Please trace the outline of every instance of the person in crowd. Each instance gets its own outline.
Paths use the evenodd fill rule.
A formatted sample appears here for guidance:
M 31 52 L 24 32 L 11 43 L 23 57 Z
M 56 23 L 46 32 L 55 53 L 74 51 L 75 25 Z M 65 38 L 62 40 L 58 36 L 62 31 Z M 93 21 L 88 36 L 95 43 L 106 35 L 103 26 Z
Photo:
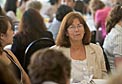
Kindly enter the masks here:
M 122 30 L 122 5 L 116 5 L 112 10 L 107 18 L 106 26 L 108 33 L 108 34 L 105 39 L 103 46 L 104 50 L 106 54 L 107 55 L 111 70 L 113 73 L 115 70 L 115 66 L 116 62 L 114 61 L 116 57 L 122 57 L 122 41 L 121 43 L 122 39 L 122 32 L 121 34 Z
M 40 50 L 34 53 L 31 58 L 31 61 L 28 68 L 30 77 L 31 79 L 31 83 L 34 84 L 70 84 L 70 77 L 71 67 L 71 63 L 70 59 L 69 59 L 60 51 L 53 49 L 42 49 L 44 50 Z
M 84 15 L 88 14 L 87 13 L 87 7 L 84 1 L 78 0 L 76 1 L 75 2 L 75 6 L 73 7 L 75 11 L 79 12 Z
M 14 75 L 14 73 L 12 73 L 10 68 L 1 58 L 0 60 L 0 75 L 1 73 L 0 80 L 0 84 L 18 84 L 18 82 Z
M 61 4 L 64 4 L 72 8 L 74 8 L 75 4 L 75 0 L 61 0 Z
M 53 37 L 51 32 L 47 31 L 47 29 L 44 22 L 43 18 L 40 14 L 39 12 L 34 9 L 31 8 L 29 9 L 24 13 L 20 22 L 19 29 L 15 36 L 14 35 L 14 39 L 11 50 L 12 50 L 12 51 L 18 59 L 23 67 L 24 67 L 23 62 L 24 64 L 24 59 L 25 51 L 27 47 L 31 42 L 40 38 L 45 37 L 49 38 L 53 40 Z M 23 69 L 27 70 L 26 67 Z
M 17 16 L 17 19 L 20 21 L 24 12 L 25 12 L 26 7 L 26 3 L 30 0 L 20 0 L 20 1 L 19 5 L 17 9 L 17 14 L 16 12 Z
M 29 8 L 33 8 L 36 9 L 40 14 L 40 11 L 42 7 L 42 3 L 39 1 L 33 0 L 31 0 L 27 2 L 26 6 L 26 10 L 28 10 Z
M 5 46 L 11 44 L 12 44 L 13 40 L 13 33 L 14 35 L 12 27 L 7 17 L 1 7 L 0 8 L 0 59 L 2 59 L 7 65 L 11 67 L 13 73 L 17 79 L 18 79 L 19 83 L 26 84 L 30 84 L 30 81 L 28 76 L 24 70 L 23 69 L 16 57 L 13 53 L 9 50 L 4 49 Z
M 58 8 L 61 4 L 61 0 L 49 0 L 49 1 L 51 5 L 45 12 L 44 14 L 48 16 L 49 18 L 49 22 L 53 22 L 52 21 Z
M 100 46 L 95 44 L 90 43 L 90 32 L 89 28 L 86 23 L 81 14 L 76 12 L 69 12 L 64 18 L 62 22 L 60 27 L 59 32 L 56 39 L 56 45 L 51 47 L 62 51 L 66 56 L 72 60 L 72 72 L 71 72 L 73 80 L 78 82 L 81 81 L 82 75 L 83 71 L 82 73 L 83 64 L 87 65 L 84 67 L 88 67 L 89 70 L 91 66 L 92 68 L 93 66 L 93 72 L 94 78 L 103 78 L 107 75 L 106 72 L 107 72 L 106 70 L 105 63 L 104 59 L 103 52 Z
M 98 9 L 101 9 L 105 7 L 105 5 L 102 1 L 98 0 L 90 0 L 89 5 L 90 10 L 95 20 L 95 14 Z
M 109 6 L 105 6 L 105 4 L 100 0 L 92 0 L 90 1 L 91 5 L 92 6 L 90 6 L 93 11 L 93 15 L 96 27 L 96 31 L 97 29 L 96 34 L 96 42 L 99 42 L 102 47 L 104 40 L 104 39 L 106 35 L 106 31 L 105 22 L 108 15 L 111 9 L 111 7 Z
M 16 12 L 18 5 L 18 0 L 6 0 L 5 7 L 4 8 L 6 12 L 6 15 L 11 18 L 13 23 L 14 23 L 18 21 L 16 16 Z
M 74 10 L 70 7 L 66 5 L 60 5 L 60 6 L 57 11 L 56 14 L 56 15 L 53 20 L 53 21 L 50 25 L 49 29 L 48 30 L 52 32 L 53 36 L 54 41 L 55 40 L 57 36 L 61 22 L 66 14 L 68 14 L 68 13 L 73 11 Z

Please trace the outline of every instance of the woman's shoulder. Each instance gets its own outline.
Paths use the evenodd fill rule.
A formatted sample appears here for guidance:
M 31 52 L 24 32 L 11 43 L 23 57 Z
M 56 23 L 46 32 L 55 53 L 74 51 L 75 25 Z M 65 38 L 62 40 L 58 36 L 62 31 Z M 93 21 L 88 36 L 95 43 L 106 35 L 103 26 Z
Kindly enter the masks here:
M 14 60 L 17 64 L 18 65 L 21 67 L 21 66 L 18 60 L 14 54 L 11 50 L 6 50 L 8 49 L 5 50 L 9 56 L 13 59 L 13 62 Z
M 102 49 L 100 45 L 99 44 L 89 43 L 91 44 L 87 45 L 88 47 L 95 50 L 96 51 L 102 51 Z
M 67 52 L 68 53 L 70 49 L 70 48 L 63 47 L 55 45 L 49 48 L 54 49 L 64 52 Z
M 10 55 L 13 59 L 16 58 L 16 57 L 11 50 L 6 49 L 5 51 Z
M 70 49 L 68 48 L 59 46 L 55 45 L 49 48 L 55 49 L 59 49 L 58 50 L 60 49 L 63 50 Z
M 91 43 L 87 46 L 94 47 L 100 47 L 100 44 Z
M 55 45 L 51 47 L 51 49 L 55 49 L 60 51 L 63 52 L 64 55 L 70 59 L 70 48 L 63 47 Z

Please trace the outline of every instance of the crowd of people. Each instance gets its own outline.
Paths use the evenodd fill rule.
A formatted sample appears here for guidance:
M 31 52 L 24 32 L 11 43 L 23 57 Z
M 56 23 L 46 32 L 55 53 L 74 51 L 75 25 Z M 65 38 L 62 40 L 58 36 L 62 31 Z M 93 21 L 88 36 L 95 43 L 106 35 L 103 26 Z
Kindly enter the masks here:
M 2 75 L 0 78 L 0 83 L 9 84 L 70 84 L 71 82 L 75 83 L 80 82 L 87 79 L 83 76 L 87 74 L 89 77 L 92 73 L 93 79 L 105 79 L 108 81 L 107 84 L 116 84 L 112 82 L 116 80 L 120 83 L 122 82 L 121 79 L 120 74 L 122 74 L 121 70 L 122 60 L 122 28 L 122 0 L 110 0 L 109 3 L 106 3 L 107 0 L 53 0 L 49 0 L 50 6 L 48 10 L 45 11 L 43 16 L 40 12 L 43 6 L 42 2 L 35 0 L 20 0 L 22 1 L 14 0 L 6 0 L 4 7 L 0 7 L 0 74 Z M 25 59 L 25 54 L 26 50 L 30 44 L 41 38 L 47 38 L 51 40 L 56 45 L 49 46 L 41 45 L 44 49 L 40 48 L 31 55 L 29 59 Z M 45 15 L 49 17 L 49 22 L 48 20 L 49 25 L 47 27 L 47 22 L 45 22 Z M 8 45 L 12 46 L 8 48 L 4 48 Z M 28 62 L 25 68 L 25 61 Z M 42 41 L 48 44 L 48 42 Z

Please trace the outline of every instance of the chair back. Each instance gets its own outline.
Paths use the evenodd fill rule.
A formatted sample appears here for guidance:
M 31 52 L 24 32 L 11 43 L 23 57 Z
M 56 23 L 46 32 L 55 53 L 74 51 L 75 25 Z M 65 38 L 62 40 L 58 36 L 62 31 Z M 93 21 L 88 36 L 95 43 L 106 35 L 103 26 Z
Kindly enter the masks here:
M 54 40 L 53 40 L 49 38 L 41 38 L 39 39 L 34 41 L 30 43 L 27 47 L 25 51 L 24 64 L 24 68 L 26 72 L 27 70 L 27 66 L 29 65 L 31 56 L 34 52 L 40 49 L 41 49 L 53 46 L 54 44 L 55 46 L 55 44 Z

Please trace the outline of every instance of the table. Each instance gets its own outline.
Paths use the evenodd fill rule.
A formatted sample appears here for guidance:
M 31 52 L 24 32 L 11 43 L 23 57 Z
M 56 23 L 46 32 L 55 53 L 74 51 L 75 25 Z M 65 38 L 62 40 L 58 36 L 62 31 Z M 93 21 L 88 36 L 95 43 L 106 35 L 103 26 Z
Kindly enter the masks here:
M 106 84 L 107 80 L 103 79 L 93 79 L 93 81 L 97 84 Z
M 94 79 L 92 80 L 96 83 L 94 84 L 106 84 L 107 80 L 103 79 Z M 80 82 L 78 83 L 70 83 L 73 84 L 82 84 Z

